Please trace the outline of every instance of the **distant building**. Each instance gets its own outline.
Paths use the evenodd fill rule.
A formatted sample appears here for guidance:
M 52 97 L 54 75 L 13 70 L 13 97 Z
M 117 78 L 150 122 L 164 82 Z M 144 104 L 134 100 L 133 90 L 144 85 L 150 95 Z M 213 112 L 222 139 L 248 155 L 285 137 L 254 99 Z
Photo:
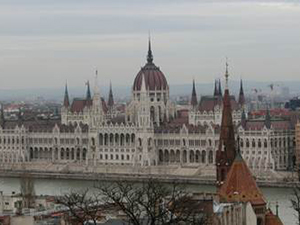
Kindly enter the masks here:
M 191 99 L 188 107 L 178 106 L 170 99 L 169 87 L 166 77 L 159 67 L 154 64 L 150 40 L 146 63 L 135 76 L 131 92 L 131 101 L 124 107 L 116 107 L 111 85 L 107 102 L 102 96 L 98 86 L 98 78 L 96 74 L 93 94 L 87 81 L 86 97 L 70 99 L 67 84 L 65 87 L 63 103 L 61 110 L 61 120 L 58 116 L 51 118 L 40 116 L 24 118 L 24 112 L 19 114 L 15 120 L 7 120 L 2 109 L 0 120 L 0 162 L 2 166 L 19 165 L 24 162 L 48 164 L 47 168 L 61 168 L 56 164 L 63 164 L 67 168 L 66 164 L 77 165 L 81 168 L 111 165 L 120 168 L 124 165 L 145 167 L 150 166 L 193 168 L 196 174 L 200 168 L 207 169 L 214 172 L 216 166 L 220 169 L 218 175 L 218 181 L 223 182 L 225 177 L 221 174 L 227 173 L 235 155 L 231 154 L 229 161 L 224 160 L 224 152 L 217 156 L 227 144 L 233 147 L 234 143 L 227 143 L 227 135 L 234 136 L 240 135 L 241 141 L 241 151 L 247 163 L 252 170 L 258 170 L 258 175 L 262 171 L 289 170 L 291 163 L 291 157 L 294 153 L 293 132 L 288 121 L 271 118 L 267 120 L 247 118 L 247 107 L 241 80 L 238 101 L 234 96 L 230 95 L 226 84 L 224 96 L 221 89 L 221 82 L 216 80 L 213 96 L 204 96 L 198 101 L 195 82 L 193 82 Z M 221 129 L 221 124 L 228 120 L 221 115 L 230 111 L 232 122 L 230 126 L 230 132 Z M 227 66 L 225 74 L 228 79 L 229 72 Z M 222 140 L 218 139 L 221 133 Z

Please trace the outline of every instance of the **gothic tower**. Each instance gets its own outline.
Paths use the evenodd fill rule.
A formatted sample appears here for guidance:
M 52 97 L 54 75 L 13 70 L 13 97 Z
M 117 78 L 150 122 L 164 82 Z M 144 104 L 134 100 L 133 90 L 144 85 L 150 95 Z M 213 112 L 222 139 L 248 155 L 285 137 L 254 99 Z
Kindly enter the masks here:
M 228 70 L 228 65 L 226 62 L 225 84 L 225 88 L 223 100 L 223 109 L 222 114 L 221 129 L 219 143 L 219 147 L 216 154 L 217 180 L 217 186 L 220 187 L 224 182 L 227 174 L 235 158 L 236 152 L 233 121 L 232 120 L 232 114 L 228 84 L 228 79 L 229 75 Z

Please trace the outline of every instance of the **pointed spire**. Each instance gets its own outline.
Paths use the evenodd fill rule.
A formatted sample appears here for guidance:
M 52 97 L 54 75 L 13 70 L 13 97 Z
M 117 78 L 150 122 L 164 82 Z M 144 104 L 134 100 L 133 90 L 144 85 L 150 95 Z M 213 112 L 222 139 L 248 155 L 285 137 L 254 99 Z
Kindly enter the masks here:
M 64 104 L 63 102 L 64 107 L 68 108 L 70 105 L 68 91 L 67 83 L 66 82 L 65 87 L 64 102 Z
M 218 90 L 219 92 L 219 96 L 222 97 L 223 96 L 222 92 L 221 83 L 221 79 L 219 78 L 218 82 L 219 86 Z
M 195 81 L 193 78 L 193 86 L 191 100 L 191 105 L 194 107 L 196 107 L 198 104 L 196 90 L 195 85 Z
M 149 35 L 149 39 L 148 48 L 147 61 L 148 63 L 152 63 L 153 61 L 153 56 L 151 46 L 151 42 L 150 33 Z
M 98 83 L 98 70 L 96 70 L 95 73 L 95 78 L 94 91 L 94 95 L 100 95 L 100 93 Z
M 214 95 L 215 97 L 218 96 L 219 90 L 218 91 L 217 79 L 215 79 L 214 91 Z
M 225 89 L 228 89 L 228 80 L 229 76 L 228 67 L 228 60 L 226 57 L 226 64 L 225 79 Z
M 245 102 L 245 98 L 243 88 L 243 83 L 241 78 L 240 83 L 239 99 L 238 102 L 240 106 L 244 106 Z
M 113 93 L 112 88 L 112 84 L 110 81 L 110 88 L 109 92 L 108 105 L 109 107 L 113 107 L 114 103 Z
M 87 87 L 86 98 L 87 101 L 90 101 L 91 99 L 91 94 L 89 80 L 86 82 Z
M 222 115 L 221 128 L 219 146 L 216 157 L 217 167 L 217 178 L 218 184 L 222 184 L 224 181 L 232 163 L 234 161 L 236 154 L 236 147 L 234 133 L 234 128 L 233 124 L 230 97 L 228 86 L 228 65 L 226 61 L 226 71 L 225 75 L 226 81 L 226 85 L 223 100 L 223 108 Z
M 271 118 L 269 108 L 267 108 L 266 113 L 264 125 L 269 129 L 271 128 Z

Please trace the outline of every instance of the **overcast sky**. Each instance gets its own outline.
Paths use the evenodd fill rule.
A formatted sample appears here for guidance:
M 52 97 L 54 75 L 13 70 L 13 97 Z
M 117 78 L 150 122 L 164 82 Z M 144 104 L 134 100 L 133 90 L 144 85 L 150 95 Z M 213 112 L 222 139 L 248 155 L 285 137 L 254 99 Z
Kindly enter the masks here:
M 224 73 L 225 56 L 229 57 L 231 79 L 239 79 L 264 81 L 271 80 L 300 80 L 300 4 L 295 1 L 226 1 L 167 0 L 57 0 L 0 0 L 0 89 L 11 89 L 41 87 L 61 87 L 67 79 L 69 86 L 82 86 L 87 79 L 93 80 L 94 71 L 98 68 L 100 85 L 107 85 L 111 79 L 113 85 L 132 85 L 134 78 L 141 66 L 145 65 L 149 30 L 151 33 L 154 61 L 165 74 L 170 84 L 190 83 L 194 77 L 198 83 L 210 82 Z

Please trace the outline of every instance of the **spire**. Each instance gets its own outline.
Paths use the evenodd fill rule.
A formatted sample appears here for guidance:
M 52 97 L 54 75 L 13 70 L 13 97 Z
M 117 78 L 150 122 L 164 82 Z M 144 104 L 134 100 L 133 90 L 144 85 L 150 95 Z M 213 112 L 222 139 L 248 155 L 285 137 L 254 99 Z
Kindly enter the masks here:
M 148 48 L 147 61 L 148 63 L 152 63 L 153 61 L 153 56 L 151 48 L 151 44 L 150 33 L 149 35 L 149 39 Z
M 66 82 L 65 87 L 64 102 L 64 104 L 63 102 L 64 107 L 68 108 L 70 105 L 68 91 L 67 83 Z
M 228 65 L 226 62 L 226 74 L 225 72 L 226 85 L 223 100 L 223 106 L 222 117 L 220 137 L 219 146 L 216 157 L 217 167 L 217 180 L 221 185 L 224 181 L 232 163 L 234 161 L 236 154 L 236 147 L 234 133 L 234 129 L 232 117 L 232 113 L 230 100 L 230 96 L 228 86 Z
M 89 81 L 86 82 L 87 87 L 86 98 L 87 101 L 90 101 L 91 99 L 91 94 Z
M 113 107 L 114 103 L 113 93 L 112 88 L 112 84 L 110 81 L 110 88 L 109 92 L 108 105 L 109 107 Z
M 240 83 L 239 99 L 238 102 L 240 106 L 244 106 L 245 102 L 245 100 L 243 88 L 243 83 L 241 78 Z
M 96 70 L 95 73 L 95 78 L 94 91 L 94 95 L 100 95 L 100 93 L 98 83 L 98 70 Z
M 228 67 L 228 62 L 226 57 L 226 64 L 225 79 L 225 89 L 228 89 L 228 80 L 229 76 Z
M 3 129 L 5 128 L 5 122 L 4 109 L 4 105 L 2 102 L 1 107 L 1 122 L 0 120 L 1 124 L 0 124 Z
M 271 118 L 269 108 L 267 108 L 266 113 L 264 125 L 269 129 L 271 128 Z
M 196 91 L 195 86 L 195 82 L 193 78 L 193 86 L 191 100 L 191 104 L 194 108 L 195 107 L 198 105 Z
M 218 96 L 219 90 L 218 91 L 217 79 L 215 79 L 214 92 L 214 96 Z
M 221 85 L 221 81 L 219 78 L 218 82 L 219 86 L 218 90 L 219 92 L 219 96 L 222 97 L 223 96 L 222 91 Z

